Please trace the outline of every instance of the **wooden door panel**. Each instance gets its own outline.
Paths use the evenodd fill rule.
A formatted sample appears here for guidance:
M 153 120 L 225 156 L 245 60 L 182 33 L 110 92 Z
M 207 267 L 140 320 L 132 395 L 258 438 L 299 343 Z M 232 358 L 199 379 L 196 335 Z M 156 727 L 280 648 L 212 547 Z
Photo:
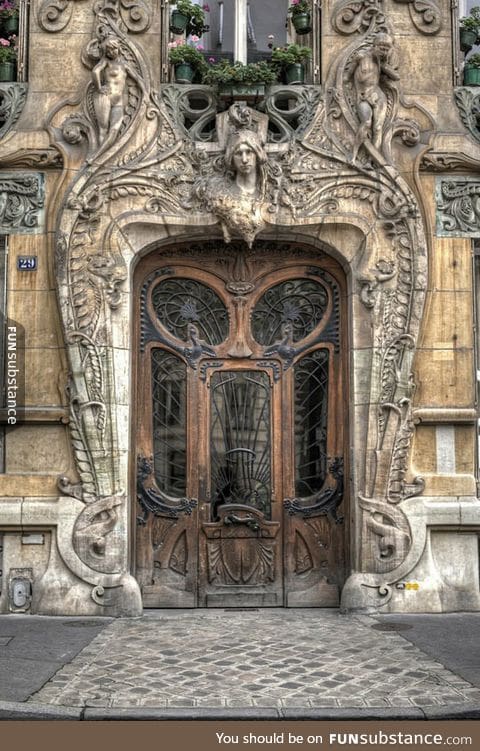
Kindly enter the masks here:
M 145 258 L 136 273 L 141 289 L 137 343 L 140 353 L 136 373 L 138 436 L 135 453 L 152 466 L 146 478 L 139 470 L 136 558 L 137 573 L 146 607 L 337 606 L 345 570 L 345 547 L 343 462 L 344 430 L 344 359 L 342 345 L 342 277 L 334 262 L 306 249 L 303 260 L 297 247 L 257 242 L 251 251 L 240 245 L 221 253 L 211 244 L 181 251 L 174 261 Z

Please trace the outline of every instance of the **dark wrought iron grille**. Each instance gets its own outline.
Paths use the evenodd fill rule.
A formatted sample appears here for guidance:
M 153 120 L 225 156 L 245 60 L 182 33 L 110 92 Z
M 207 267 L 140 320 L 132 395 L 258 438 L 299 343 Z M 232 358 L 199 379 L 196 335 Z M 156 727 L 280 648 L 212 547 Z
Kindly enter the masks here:
M 209 287 L 199 282 L 189 279 L 177 278 L 162 281 L 156 285 L 152 293 L 152 303 L 159 321 L 174 336 L 184 341 L 188 341 L 188 325 L 192 323 L 196 326 L 201 337 L 207 344 L 218 345 L 228 337 L 229 323 L 227 308 L 217 294 Z
M 211 384 L 211 481 L 212 519 L 217 520 L 217 510 L 220 505 L 232 503 L 249 505 L 263 512 L 267 519 L 271 519 L 271 458 L 270 385 L 267 373 L 250 371 L 213 373 Z
M 186 493 L 186 365 L 174 355 L 159 349 L 154 349 L 151 356 L 152 374 L 154 475 L 159 489 L 171 497 L 184 497 Z
M 300 360 L 294 367 L 295 401 L 295 425 L 294 429 L 295 441 L 295 493 L 298 498 L 307 498 L 318 492 L 323 486 L 327 472 L 327 438 L 329 351 L 325 349 L 320 349 Z
M 251 319 L 252 333 L 258 343 L 264 345 L 272 345 L 282 338 L 283 327 L 287 323 L 291 323 L 293 328 L 293 341 L 298 341 L 304 338 L 316 328 L 322 319 L 326 311 L 328 303 L 328 293 L 324 286 L 316 281 L 305 279 L 293 279 L 275 285 L 266 291 L 258 301 L 253 310 Z

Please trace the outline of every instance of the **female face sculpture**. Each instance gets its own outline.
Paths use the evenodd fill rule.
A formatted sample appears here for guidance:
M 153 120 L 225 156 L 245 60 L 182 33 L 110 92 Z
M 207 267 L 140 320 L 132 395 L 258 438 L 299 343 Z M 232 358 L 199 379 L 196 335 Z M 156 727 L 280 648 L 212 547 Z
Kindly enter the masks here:
M 256 186 L 259 169 L 266 161 L 266 155 L 259 137 L 256 132 L 246 129 L 235 134 L 231 137 L 227 145 L 225 157 L 227 168 L 231 170 L 235 175 L 235 181 L 237 186 L 252 193 Z

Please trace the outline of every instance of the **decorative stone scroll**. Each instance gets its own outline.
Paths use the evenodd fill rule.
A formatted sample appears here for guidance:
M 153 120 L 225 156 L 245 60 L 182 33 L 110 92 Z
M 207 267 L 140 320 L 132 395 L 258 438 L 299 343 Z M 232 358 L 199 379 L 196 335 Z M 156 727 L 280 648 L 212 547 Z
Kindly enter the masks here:
M 44 220 L 44 182 L 42 174 L 11 172 L 1 172 L 0 177 L 0 232 L 8 234 L 28 234 L 41 231 Z
M 104 6 L 106 10 L 120 18 L 131 33 L 140 33 L 146 31 L 150 25 L 152 12 L 145 0 L 110 0 Z M 84 2 L 84 0 L 43 0 L 38 10 L 38 23 L 43 30 L 49 32 L 59 32 L 64 30 L 68 25 L 72 17 L 75 3 Z
M 375 26 L 383 25 L 385 21 L 385 14 L 383 0 L 341 0 L 334 8 L 331 21 L 334 29 L 340 34 L 367 33 Z M 433 35 L 438 33 L 442 27 L 442 15 L 438 4 L 433 0 L 393 0 L 397 3 L 408 5 L 410 16 L 415 27 L 419 32 L 425 35 Z
M 480 181 L 474 178 L 464 178 L 455 180 L 449 179 L 437 179 L 436 189 L 437 207 L 437 235 L 442 236 L 465 237 L 480 237 Z
M 19 83 L 0 83 L 0 139 L 4 137 L 15 124 L 19 118 L 23 109 L 26 99 L 27 85 Z
M 268 123 L 267 142 L 284 143 L 295 137 L 301 137 L 313 119 L 320 100 L 321 92 L 319 86 L 282 86 L 277 85 L 267 87 L 265 99 L 256 108 L 268 115 Z M 170 84 L 162 87 L 162 98 L 171 119 L 188 139 L 195 141 L 213 142 L 217 140 L 215 122 L 218 111 L 223 111 L 223 107 L 211 87 L 202 85 L 186 85 Z
M 124 336 L 132 309 L 128 297 L 135 257 L 148 243 L 160 253 L 167 240 L 172 254 L 176 236 L 215 238 L 220 262 L 238 253 L 239 246 L 294 230 L 296 236 L 317 237 L 331 224 L 354 226 L 364 237 L 363 249 L 353 260 L 341 246 L 336 251 L 350 268 L 372 341 L 353 347 L 353 371 L 360 373 L 366 390 L 362 418 L 354 438 L 356 457 L 352 504 L 357 527 L 362 529 L 360 548 L 360 600 L 367 589 L 376 593 L 376 605 L 381 607 L 407 557 L 415 555 L 408 518 L 403 510 L 406 499 L 423 491 L 422 479 L 407 477 L 409 453 L 414 427 L 410 412 L 414 389 L 412 368 L 427 284 L 426 243 L 418 201 L 397 166 L 397 149 L 404 155 L 433 124 L 422 108 L 404 103 L 392 31 L 378 1 L 341 4 L 344 24 L 359 5 L 366 14 L 355 30 L 359 32 L 328 71 L 324 92 L 302 127 L 300 136 L 273 144 L 268 138 L 269 111 L 259 112 L 239 103 L 216 116 L 216 139 L 204 141 L 200 126 L 186 129 L 175 103 L 157 97 L 144 53 L 124 31 L 120 14 L 111 14 L 111 0 L 96 2 L 94 34 L 82 58 L 92 74 L 76 115 L 69 100 L 55 107 L 49 127 L 66 155 L 66 167 L 81 164 L 82 148 L 89 162 L 76 172 L 58 216 L 56 266 L 59 300 L 72 377 L 70 389 L 71 437 L 81 487 L 64 477 L 59 486 L 83 508 L 93 506 L 73 528 L 78 561 L 70 568 L 87 583 L 96 582 L 90 596 L 100 614 L 107 601 L 120 611 L 126 571 L 126 545 L 122 533 L 128 518 L 124 489 L 132 486 L 129 474 L 130 448 L 123 425 L 130 424 L 129 359 Z M 200 379 L 215 362 L 191 329 L 193 365 Z M 121 80 L 115 101 L 98 101 L 109 65 L 114 65 Z M 249 276 L 238 276 L 239 293 Z M 359 350 L 372 359 L 360 362 Z M 329 252 L 320 239 L 315 248 Z M 97 578 L 99 564 L 106 577 Z

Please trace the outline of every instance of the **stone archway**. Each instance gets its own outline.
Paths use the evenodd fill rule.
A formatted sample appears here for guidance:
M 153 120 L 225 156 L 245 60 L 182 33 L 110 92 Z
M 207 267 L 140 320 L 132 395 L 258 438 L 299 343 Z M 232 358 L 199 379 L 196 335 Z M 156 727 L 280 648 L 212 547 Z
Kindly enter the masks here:
M 64 114 L 59 106 L 52 115 L 51 130 L 60 142 L 69 168 L 81 164 L 80 145 L 84 138 L 86 163 L 69 187 L 68 196 L 58 214 L 56 230 L 56 260 L 59 301 L 71 368 L 70 429 L 80 482 L 61 481 L 61 491 L 73 498 L 59 551 L 68 570 L 84 583 L 83 611 L 109 614 L 138 613 L 141 606 L 138 588 L 130 574 L 128 522 L 133 499 L 128 497 L 132 465 L 128 435 L 132 424 L 130 380 L 133 266 L 144 253 L 180 242 L 194 243 L 200 236 L 238 238 L 249 248 L 257 238 L 304 242 L 313 247 L 329 248 L 349 277 L 352 444 L 351 477 L 353 570 L 357 573 L 344 589 L 344 607 L 381 606 L 388 598 L 391 585 L 415 564 L 423 548 L 421 532 L 412 539 L 406 499 L 423 491 L 422 479 L 407 477 L 409 448 L 412 435 L 413 362 L 427 286 L 427 250 L 421 212 L 416 197 L 394 163 L 397 134 L 409 145 L 418 142 L 420 127 L 410 118 L 412 109 L 426 130 L 430 122 L 421 109 L 403 106 L 396 82 L 391 81 L 382 95 L 389 104 L 374 140 L 359 126 L 354 79 L 349 74 L 359 55 L 369 56 L 384 30 L 385 16 L 372 17 L 369 31 L 347 46 L 329 75 L 325 94 L 301 140 L 273 146 L 267 143 L 265 115 L 238 105 L 217 116 L 217 141 L 207 144 L 185 141 L 153 89 L 147 60 L 118 22 L 100 3 L 96 10 L 96 26 L 85 58 L 89 68 L 101 58 L 107 37 L 115 37 L 119 55 L 128 60 L 129 107 L 114 137 L 100 142 L 91 82 L 86 88 L 84 110 L 63 120 Z M 239 146 L 250 154 L 248 172 L 243 173 L 238 161 Z

